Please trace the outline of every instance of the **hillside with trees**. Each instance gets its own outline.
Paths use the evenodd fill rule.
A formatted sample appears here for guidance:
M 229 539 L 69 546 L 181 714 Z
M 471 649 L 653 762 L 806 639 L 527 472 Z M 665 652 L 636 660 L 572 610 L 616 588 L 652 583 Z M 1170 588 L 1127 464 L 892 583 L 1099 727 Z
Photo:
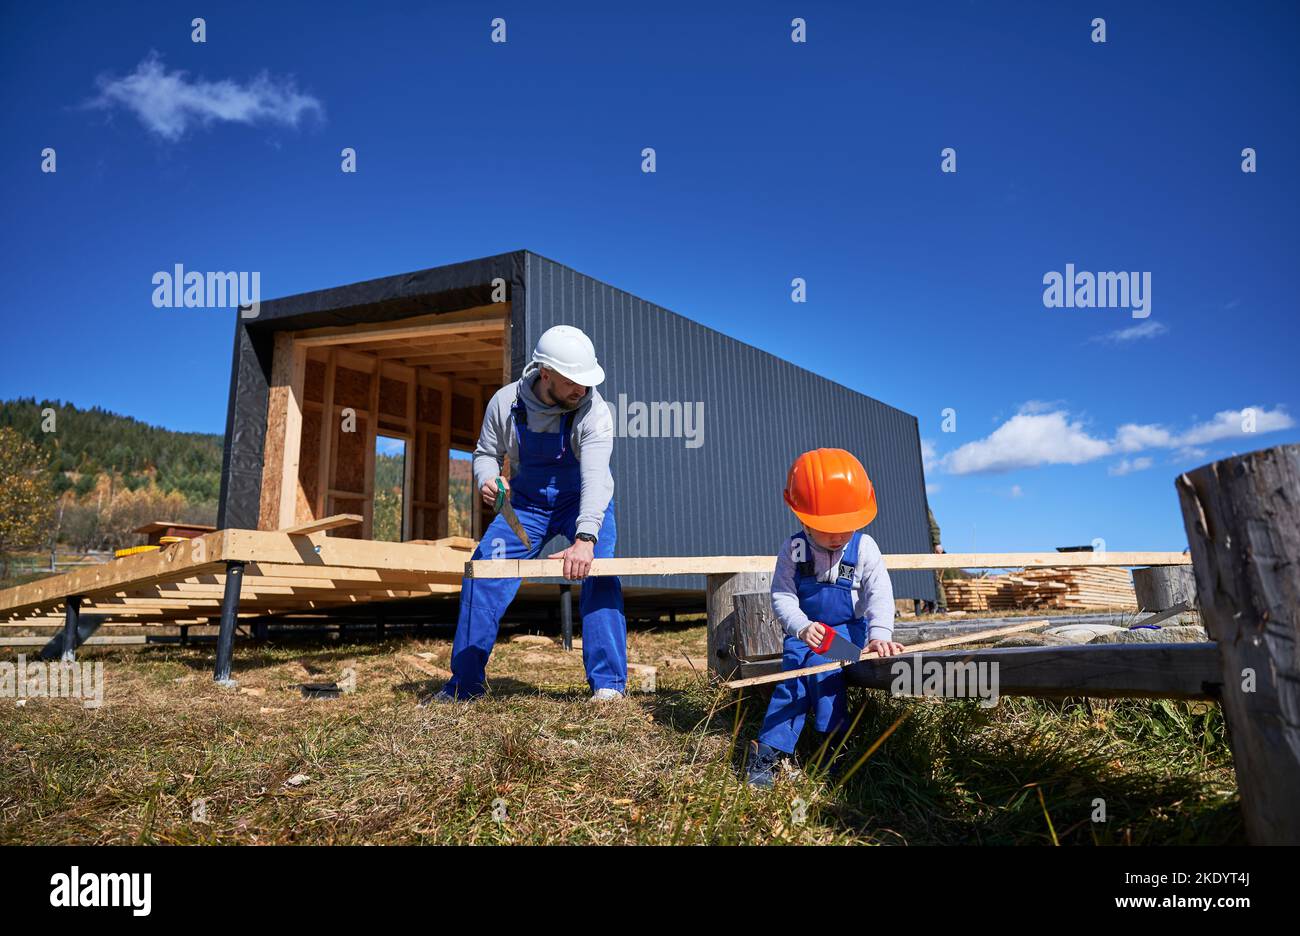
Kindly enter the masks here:
M 55 550 L 78 553 L 119 548 L 143 542 L 132 530 L 149 521 L 161 519 L 210 524 L 215 523 L 222 456 L 221 435 L 174 432 L 99 408 L 81 409 L 69 403 L 27 398 L 0 402 L 0 491 L 8 492 L 0 500 L 0 577 L 16 556 L 26 556 L 27 572 L 48 564 L 48 557 Z

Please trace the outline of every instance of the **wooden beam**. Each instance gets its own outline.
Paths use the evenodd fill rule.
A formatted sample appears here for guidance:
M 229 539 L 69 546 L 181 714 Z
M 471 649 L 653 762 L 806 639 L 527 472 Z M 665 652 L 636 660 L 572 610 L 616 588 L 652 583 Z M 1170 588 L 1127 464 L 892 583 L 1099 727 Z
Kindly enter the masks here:
M 267 427 L 264 441 L 263 470 L 258 526 L 263 529 L 274 529 L 296 522 L 293 513 L 297 504 L 299 449 L 301 442 L 303 386 L 306 360 L 305 351 L 295 345 L 291 332 L 280 332 L 275 335 L 270 389 L 268 394 Z
M 363 522 L 363 516 L 352 514 L 337 514 L 277 531 L 289 535 L 305 535 L 358 524 Z
M 1300 653 L 1300 445 L 1285 445 L 1219 461 L 1177 477 L 1176 486 L 1194 563 L 1197 601 L 1208 633 L 1219 642 L 1224 707 L 1248 839 L 1255 844 L 1300 844 Z
M 403 338 L 423 338 L 444 335 L 470 335 L 501 332 L 506 312 L 497 308 L 486 306 L 457 312 L 419 316 L 382 323 L 371 323 L 315 329 L 299 332 L 295 339 L 307 347 L 359 344 Z
M 302 425 L 302 404 L 305 394 L 306 349 L 294 343 L 290 349 L 290 370 L 285 413 L 282 471 L 278 528 L 296 523 L 298 516 L 298 504 L 303 500 L 300 473 Z
M 1215 643 L 1187 644 L 1090 644 L 1069 646 L 1000 648 L 930 652 L 913 659 L 921 670 L 915 673 L 915 684 L 921 684 L 929 663 L 941 664 L 930 672 L 936 683 L 942 682 L 942 696 L 950 698 L 958 697 L 959 680 L 971 686 L 972 665 L 995 667 L 997 695 L 1048 697 L 1153 698 L 1193 700 L 1218 698 L 1222 677 Z M 852 685 L 889 691 L 896 685 L 900 671 L 895 661 L 910 659 L 905 656 L 860 662 L 847 668 L 845 678 Z
M 1156 552 L 1050 553 L 895 554 L 884 556 L 887 568 L 893 570 L 964 568 L 995 568 L 1113 566 L 1122 567 L 1187 564 L 1191 558 L 1182 553 Z M 593 564 L 590 575 L 667 575 L 728 574 L 773 571 L 776 561 L 774 556 L 716 556 L 712 557 L 660 557 L 597 559 Z M 531 560 L 483 560 L 467 563 L 466 575 L 475 578 L 521 578 L 562 577 L 562 560 L 535 559 Z
M 335 348 L 329 348 L 327 354 L 323 407 L 321 422 L 317 491 L 315 510 L 316 516 L 325 516 L 329 510 L 329 489 L 333 483 L 334 477 L 331 467 L 333 440 L 339 426 L 334 407 L 334 394 L 337 369 L 337 354 Z

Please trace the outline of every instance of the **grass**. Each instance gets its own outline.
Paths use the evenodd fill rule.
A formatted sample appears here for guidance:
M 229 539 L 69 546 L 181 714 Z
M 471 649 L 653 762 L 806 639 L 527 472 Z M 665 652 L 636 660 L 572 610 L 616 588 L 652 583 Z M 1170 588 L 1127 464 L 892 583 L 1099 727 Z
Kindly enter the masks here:
M 450 640 L 402 638 L 371 642 L 273 642 L 236 648 L 237 691 L 212 685 L 211 647 L 83 650 L 81 658 L 105 663 L 106 703 L 92 710 L 73 700 L 0 700 L 0 843 L 542 843 L 1145 844 L 1242 842 L 1243 834 L 1223 717 L 1217 705 L 1143 701 L 1006 699 L 989 711 L 972 702 L 895 699 L 878 692 L 852 691 L 853 731 L 834 763 L 808 728 L 800 774 L 783 774 L 772 792 L 752 791 L 737 779 L 745 745 L 757 730 L 766 697 L 721 691 L 684 665 L 658 666 L 656 692 L 606 706 L 590 706 L 579 654 L 516 641 L 499 644 L 490 667 L 493 695 L 476 703 L 417 708 L 416 698 L 447 675 Z M 646 664 L 704 658 L 703 627 L 632 633 L 629 659 Z M 298 684 L 340 679 L 351 669 L 356 690 L 333 700 L 304 700 Z M 1108 821 L 1091 821 L 1100 799 Z

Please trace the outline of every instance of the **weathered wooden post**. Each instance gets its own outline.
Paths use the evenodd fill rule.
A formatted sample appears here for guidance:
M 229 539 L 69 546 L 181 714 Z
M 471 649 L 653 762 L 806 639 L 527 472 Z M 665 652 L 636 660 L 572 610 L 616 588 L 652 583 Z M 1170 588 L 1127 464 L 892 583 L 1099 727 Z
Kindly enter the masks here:
M 759 572 L 711 574 L 707 576 L 706 604 L 707 618 L 707 651 L 709 671 L 725 679 L 733 678 L 739 667 L 739 662 L 734 655 L 735 637 L 735 615 L 733 605 L 733 597 L 738 594 L 771 590 L 772 571 Z
M 1176 483 L 1193 561 L 1199 605 L 1207 631 L 1218 643 L 1224 676 L 1222 703 L 1228 723 L 1247 834 L 1253 844 L 1300 844 L 1300 672 L 1300 444 L 1256 451 L 1210 464 L 1178 477 Z
M 1167 610 L 1185 604 L 1189 606 L 1195 606 L 1195 576 L 1190 566 L 1154 566 L 1134 569 L 1132 574 L 1137 604 L 1140 609 L 1155 612 Z
M 783 651 L 784 634 L 774 612 L 770 591 L 736 594 L 733 598 L 735 616 L 734 627 L 736 656 L 743 662 L 751 662 L 765 658 L 780 657 Z

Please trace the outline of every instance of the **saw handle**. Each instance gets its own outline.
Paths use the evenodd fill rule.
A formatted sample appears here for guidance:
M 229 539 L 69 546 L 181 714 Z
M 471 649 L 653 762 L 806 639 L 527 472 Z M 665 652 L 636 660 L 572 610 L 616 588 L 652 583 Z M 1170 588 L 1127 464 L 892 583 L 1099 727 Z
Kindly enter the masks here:
M 812 648 L 816 654 L 824 654 L 832 645 L 836 636 L 833 628 L 828 625 L 823 624 L 824 632 L 822 640 L 818 645 Z M 816 624 L 822 622 L 812 622 Z
M 506 490 L 502 478 L 498 476 L 496 482 L 497 491 L 494 510 L 499 513 L 504 505 L 506 494 Z

